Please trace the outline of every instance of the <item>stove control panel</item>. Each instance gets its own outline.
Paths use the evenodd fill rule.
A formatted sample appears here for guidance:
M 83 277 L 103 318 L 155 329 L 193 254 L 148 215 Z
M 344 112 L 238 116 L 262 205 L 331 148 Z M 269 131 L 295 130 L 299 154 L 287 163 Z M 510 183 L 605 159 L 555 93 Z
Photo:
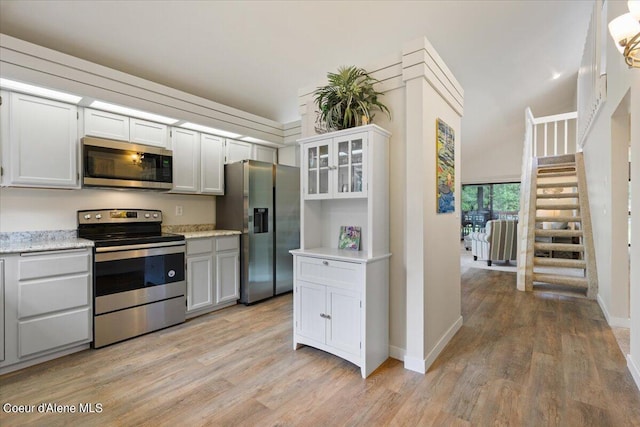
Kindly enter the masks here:
M 138 223 L 142 222 L 147 223 L 162 223 L 162 212 L 158 210 L 130 209 L 104 209 L 102 210 L 88 210 L 78 211 L 78 224 L 118 223 Z

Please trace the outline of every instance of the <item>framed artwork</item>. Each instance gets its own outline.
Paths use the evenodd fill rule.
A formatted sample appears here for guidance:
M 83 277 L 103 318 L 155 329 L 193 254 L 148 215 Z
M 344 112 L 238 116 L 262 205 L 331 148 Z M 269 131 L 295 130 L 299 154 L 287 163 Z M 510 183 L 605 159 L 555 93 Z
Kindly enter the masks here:
M 453 213 L 455 209 L 455 137 L 454 130 L 442 120 L 438 118 L 436 121 L 436 183 L 437 205 L 437 213 Z
M 346 249 L 359 251 L 360 247 L 361 233 L 361 228 L 357 226 L 341 226 L 340 231 L 338 249 Z

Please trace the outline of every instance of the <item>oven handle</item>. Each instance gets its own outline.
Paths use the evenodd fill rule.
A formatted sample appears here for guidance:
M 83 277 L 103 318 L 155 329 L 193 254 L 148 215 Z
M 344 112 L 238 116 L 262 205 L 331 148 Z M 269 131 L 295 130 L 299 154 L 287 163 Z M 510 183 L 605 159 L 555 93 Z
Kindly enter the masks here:
M 158 245 L 153 246 L 155 247 L 148 248 L 130 249 L 107 252 L 96 253 L 95 258 L 95 263 L 110 261 L 144 257 L 151 256 L 185 253 L 185 246 L 183 245 L 178 246 L 174 245 L 165 247 L 157 247 Z
M 170 242 L 166 242 L 150 243 L 131 245 L 114 246 L 106 247 L 100 247 L 96 248 L 96 253 L 105 252 L 111 252 L 129 250 L 148 249 L 161 247 L 178 246 L 185 246 L 185 241 L 172 241 Z

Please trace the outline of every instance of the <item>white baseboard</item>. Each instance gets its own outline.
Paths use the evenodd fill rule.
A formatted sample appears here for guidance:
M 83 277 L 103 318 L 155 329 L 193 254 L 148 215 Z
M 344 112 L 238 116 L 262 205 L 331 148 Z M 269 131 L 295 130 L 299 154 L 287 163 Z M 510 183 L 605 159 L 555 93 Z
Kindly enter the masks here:
M 430 351 L 425 359 L 414 358 L 407 356 L 404 357 L 404 367 L 406 369 L 425 374 L 429 368 L 456 333 L 461 327 L 463 323 L 463 319 L 461 315 L 443 335 L 438 341 L 431 351 Z
M 414 358 L 405 355 L 404 362 L 404 367 L 405 369 L 424 374 L 426 373 L 426 364 L 424 359 Z
M 610 327 L 617 327 L 630 328 L 631 325 L 630 318 L 613 317 L 609 313 L 599 293 L 597 296 L 597 301 L 604 315 L 607 322 Z
M 628 354 L 627 357 L 627 364 L 629 371 L 630 371 L 638 389 L 640 390 L 640 368 L 634 362 L 630 354 Z
M 404 361 L 406 354 L 406 349 L 390 345 L 389 348 L 389 356 L 397 360 Z

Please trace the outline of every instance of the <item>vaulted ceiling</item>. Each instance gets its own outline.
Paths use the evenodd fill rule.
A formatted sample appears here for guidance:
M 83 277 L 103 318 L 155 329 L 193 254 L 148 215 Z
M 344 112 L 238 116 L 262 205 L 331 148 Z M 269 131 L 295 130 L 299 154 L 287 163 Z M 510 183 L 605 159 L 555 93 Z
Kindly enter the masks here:
M 423 36 L 427 37 L 450 68 L 465 90 L 465 112 L 462 131 L 466 155 L 484 152 L 497 144 L 522 144 L 525 106 L 531 106 L 536 116 L 565 112 L 575 108 L 576 78 L 593 1 L 570 0 L 438 1 L 94 1 L 4 1 L 0 3 L 0 32 L 283 123 L 298 120 L 297 89 L 315 84 L 340 65 L 367 66 L 391 55 L 399 56 L 404 42 Z

